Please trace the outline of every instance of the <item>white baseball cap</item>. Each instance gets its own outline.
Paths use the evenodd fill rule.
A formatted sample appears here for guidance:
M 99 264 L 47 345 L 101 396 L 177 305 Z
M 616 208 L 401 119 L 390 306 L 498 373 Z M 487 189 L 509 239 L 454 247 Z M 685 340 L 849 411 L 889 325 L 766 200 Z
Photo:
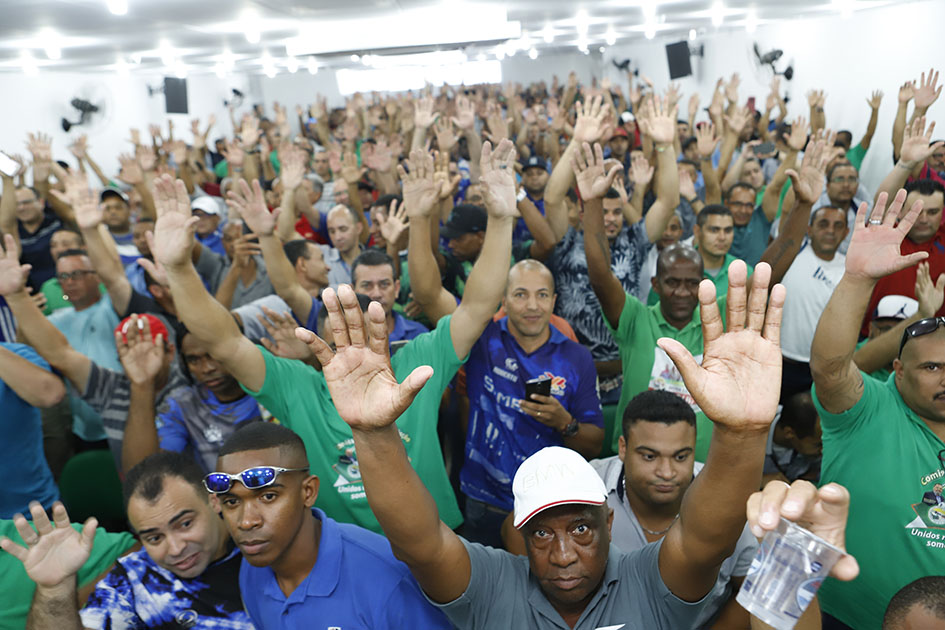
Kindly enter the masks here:
M 885 295 L 878 303 L 873 319 L 881 319 L 886 318 L 903 320 L 913 316 L 918 310 L 918 302 L 914 299 L 900 295 Z
M 211 196 L 201 195 L 191 201 L 191 206 L 192 210 L 200 210 L 208 214 L 219 215 L 221 214 L 221 209 L 219 203 L 213 198 Z
M 515 474 L 512 485 L 514 500 L 514 528 L 520 528 L 535 515 L 548 508 L 566 504 L 603 505 L 607 500 L 607 491 L 602 479 L 590 464 L 577 452 L 564 447 L 552 446 L 540 450 L 522 462 Z

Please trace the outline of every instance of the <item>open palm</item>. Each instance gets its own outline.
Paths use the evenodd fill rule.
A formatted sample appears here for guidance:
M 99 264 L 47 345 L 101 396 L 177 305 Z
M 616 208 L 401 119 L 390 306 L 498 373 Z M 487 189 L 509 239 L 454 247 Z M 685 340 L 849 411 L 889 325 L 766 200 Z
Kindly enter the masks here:
M 239 180 L 237 190 L 228 191 L 227 205 L 240 215 L 248 227 L 256 234 L 260 236 L 268 236 L 273 234 L 275 230 L 279 209 L 271 214 L 266 206 L 263 193 L 258 181 L 254 181 L 252 189 L 245 180 Z
M 30 505 L 35 531 L 23 517 L 14 519 L 15 527 L 27 546 L 18 545 L 8 538 L 0 538 L 0 547 L 21 561 L 30 579 L 44 587 L 52 587 L 57 586 L 76 574 L 90 557 L 97 521 L 92 517 L 85 523 L 81 532 L 75 530 L 71 526 L 64 506 L 57 502 L 53 509 L 56 527 L 52 527 L 47 516 L 38 503 L 34 502 Z
M 791 179 L 793 189 L 798 200 L 804 203 L 814 204 L 821 195 L 824 185 L 827 156 L 823 139 L 809 145 L 805 153 L 799 173 L 790 168 L 787 173 Z
M 157 217 L 153 233 L 153 241 L 150 246 L 154 260 L 167 267 L 175 267 L 188 264 L 194 244 L 194 235 L 197 218 L 192 216 L 189 197 L 182 181 L 173 179 L 168 175 L 164 175 L 154 181 L 153 192 Z
M 434 181 L 434 171 L 433 158 L 426 152 L 415 148 L 410 154 L 409 165 L 410 170 L 409 174 L 400 164 L 397 168 L 403 184 L 403 196 L 409 217 L 424 217 L 430 215 L 438 199 L 439 187 Z
M 326 343 L 309 330 L 297 329 L 296 334 L 311 347 L 322 366 L 327 385 L 338 414 L 351 428 L 367 430 L 384 428 L 392 424 L 407 408 L 432 374 L 432 369 L 427 366 L 417 368 L 400 384 L 396 381 L 390 362 L 386 319 L 382 307 L 375 302 L 370 305 L 366 322 L 353 289 L 347 285 L 341 285 L 336 293 L 328 288 L 322 295 L 337 349 L 334 353 Z
M 900 220 L 906 196 L 905 190 L 900 189 L 887 210 L 886 205 L 888 194 L 881 192 L 871 213 L 868 209 L 866 202 L 861 203 L 857 213 L 853 232 L 845 263 L 846 272 L 851 274 L 876 280 L 919 262 L 929 255 L 925 252 L 918 252 L 905 256 L 901 255 L 900 247 L 922 208 L 922 201 L 918 199 Z M 870 220 L 869 226 L 866 219 L 869 214 Z
M 593 151 L 588 143 L 583 143 L 583 151 L 576 151 L 572 159 L 572 167 L 581 197 L 586 200 L 603 198 L 611 187 L 617 174 L 623 168 L 619 164 L 612 167 L 609 172 L 605 172 L 603 153 L 600 144 L 595 143 Z
M 4 237 L 4 245 L 0 250 L 0 286 L 0 295 L 5 296 L 11 295 L 23 289 L 32 265 L 21 265 L 18 259 L 15 238 L 7 233 Z
M 507 138 L 499 142 L 494 151 L 489 141 L 483 145 L 480 163 L 481 176 L 480 180 L 487 210 L 493 216 L 519 217 L 516 203 L 515 176 L 514 166 L 516 159 L 516 151 L 513 143 Z
M 770 267 L 764 262 L 755 268 L 750 295 L 746 297 L 747 269 L 743 261 L 734 261 L 729 268 L 730 281 L 727 302 L 726 331 L 716 301 L 716 290 L 711 281 L 704 281 L 699 288 L 700 310 L 704 341 L 703 360 L 701 366 L 678 341 L 664 338 L 659 343 L 679 369 L 688 390 L 704 413 L 717 425 L 741 431 L 766 431 L 774 417 L 779 399 L 782 361 L 780 350 L 780 325 L 785 293 L 784 288 L 778 284 L 771 293 L 771 304 L 767 304 Z

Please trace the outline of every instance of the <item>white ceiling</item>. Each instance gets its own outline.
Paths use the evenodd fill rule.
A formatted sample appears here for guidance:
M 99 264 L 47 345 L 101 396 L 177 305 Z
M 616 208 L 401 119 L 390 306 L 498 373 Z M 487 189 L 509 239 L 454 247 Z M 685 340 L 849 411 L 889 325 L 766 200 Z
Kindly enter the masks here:
M 571 49 L 582 43 L 594 47 L 643 39 L 649 29 L 659 36 L 686 37 L 693 28 L 700 34 L 728 29 L 742 29 L 777 21 L 865 10 L 891 4 L 893 0 L 611 0 L 367 0 L 127 0 L 127 15 L 110 14 L 106 0 L 4 0 L 0 45 L 0 72 L 24 72 L 23 55 L 28 55 L 39 70 L 88 71 L 111 71 L 126 63 L 131 71 L 210 73 L 220 63 L 237 72 L 261 72 L 265 64 L 280 72 L 287 72 L 286 43 L 294 40 L 313 44 L 337 41 L 315 56 L 318 66 L 354 65 L 350 55 L 377 52 L 378 37 L 365 32 L 365 19 L 378 18 L 396 26 L 398 52 L 457 48 L 459 44 L 432 45 L 431 36 L 451 29 L 470 34 L 462 45 L 470 56 L 535 49 L 539 54 L 551 50 Z M 522 37 L 505 44 L 507 35 L 491 40 L 472 25 L 476 18 L 505 9 L 509 21 L 520 23 Z M 259 29 L 261 40 L 253 45 L 244 35 L 248 25 Z M 45 48 L 51 41 L 61 48 L 61 59 L 50 59 Z M 450 19 L 446 24 L 437 24 L 435 12 L 445 10 Z M 404 15 L 416 17 L 409 25 L 397 23 Z M 722 18 L 720 27 L 713 24 L 713 17 Z M 299 64 L 305 69 L 307 57 L 302 57 Z M 497 22 L 490 16 L 485 26 Z

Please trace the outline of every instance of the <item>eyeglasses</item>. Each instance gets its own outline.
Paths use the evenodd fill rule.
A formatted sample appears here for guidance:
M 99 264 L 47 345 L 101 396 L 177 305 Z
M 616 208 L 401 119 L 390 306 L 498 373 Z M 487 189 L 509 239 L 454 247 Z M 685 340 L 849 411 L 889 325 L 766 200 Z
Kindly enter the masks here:
M 87 270 L 81 269 L 70 272 L 65 272 L 57 273 L 56 277 L 60 282 L 64 282 L 69 281 L 75 279 L 79 279 L 86 275 L 97 273 L 93 270 Z
M 289 469 L 279 467 L 261 466 L 247 469 L 235 475 L 219 472 L 210 473 L 204 478 L 203 483 L 208 491 L 215 494 L 228 492 L 231 488 L 234 481 L 239 481 L 248 489 L 259 489 L 273 484 L 280 473 L 308 471 L 309 467 Z
M 935 332 L 940 326 L 945 325 L 945 317 L 934 317 L 921 320 L 907 327 L 903 334 L 899 349 L 899 356 L 901 357 L 902 350 L 908 340 L 917 337 L 929 334 Z
M 836 184 L 853 183 L 858 183 L 858 177 L 852 176 L 848 176 L 846 177 L 835 177 L 830 179 L 830 183 Z

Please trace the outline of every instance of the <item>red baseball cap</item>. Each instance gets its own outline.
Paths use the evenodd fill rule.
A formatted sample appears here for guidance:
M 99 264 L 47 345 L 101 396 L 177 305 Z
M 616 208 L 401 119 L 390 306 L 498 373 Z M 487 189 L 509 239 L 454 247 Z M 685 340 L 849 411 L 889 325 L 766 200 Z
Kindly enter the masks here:
M 162 321 L 154 315 L 144 313 L 142 314 L 134 314 L 130 315 L 121 321 L 115 329 L 114 333 L 121 333 L 123 341 L 127 341 L 127 333 L 131 322 L 131 318 L 137 315 L 139 323 L 139 329 L 143 329 L 143 322 L 140 320 L 147 320 L 149 325 L 152 341 L 160 334 L 165 342 L 168 340 L 168 333 L 167 329 Z

